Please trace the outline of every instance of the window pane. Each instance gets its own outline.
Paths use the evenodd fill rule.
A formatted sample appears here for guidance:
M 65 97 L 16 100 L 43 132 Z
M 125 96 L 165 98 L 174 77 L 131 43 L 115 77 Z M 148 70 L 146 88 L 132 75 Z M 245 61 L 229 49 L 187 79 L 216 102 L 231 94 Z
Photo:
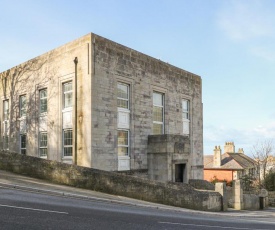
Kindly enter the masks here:
M 155 124 L 154 122 L 153 127 L 153 134 L 156 135 L 164 133 L 163 132 L 163 124 Z
M 64 130 L 63 139 L 63 148 L 64 146 L 63 152 L 64 156 L 72 156 L 72 152 L 73 150 L 72 145 L 73 141 L 72 136 L 72 130 Z
M 72 156 L 72 147 L 64 147 L 64 156 Z
M 123 84 L 118 84 L 117 89 L 117 97 L 119 98 L 128 99 L 128 86 Z
M 9 101 L 7 100 L 6 99 L 3 103 L 3 109 L 4 115 L 3 113 L 4 117 L 4 120 L 8 120 L 9 118 Z
M 162 107 L 158 107 L 154 106 L 153 109 L 153 121 L 162 122 L 163 122 L 163 109 Z
M 128 145 L 128 131 L 124 131 L 120 130 L 118 132 L 118 145 Z
M 163 106 L 163 94 L 154 92 L 153 95 L 153 103 L 154 105 Z
M 67 145 L 72 145 L 72 130 L 66 130 L 68 131 L 64 131 L 64 143 L 65 147 Z
M 19 99 L 20 103 L 20 117 L 27 115 L 26 114 L 26 97 L 24 94 L 22 97 L 21 95 Z
M 118 156 L 127 156 L 128 154 L 128 147 L 118 147 Z
M 40 113 L 46 113 L 47 111 L 47 91 L 45 88 L 44 90 L 40 90 Z
M 72 107 L 72 93 L 66 93 L 64 96 L 64 108 Z
M 121 108 L 125 108 L 128 109 L 128 101 L 127 100 L 119 99 L 117 100 L 118 104 L 117 106 Z
M 47 98 L 47 90 L 45 89 L 41 90 L 40 91 L 40 99 L 45 98 Z
M 47 147 L 47 133 L 40 133 L 40 147 Z
M 26 135 L 21 135 L 21 148 L 26 148 Z
M 64 86 L 64 92 L 72 91 L 72 82 L 67 82 L 69 83 L 65 83 Z
M 41 148 L 40 151 L 40 157 L 46 157 L 47 155 L 47 148 Z

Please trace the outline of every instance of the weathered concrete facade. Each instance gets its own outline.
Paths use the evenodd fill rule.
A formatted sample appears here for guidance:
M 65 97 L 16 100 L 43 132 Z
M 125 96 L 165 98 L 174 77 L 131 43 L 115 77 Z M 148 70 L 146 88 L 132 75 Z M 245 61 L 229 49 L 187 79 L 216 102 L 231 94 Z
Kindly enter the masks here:
M 1 74 L 2 86 L 0 92 L 2 100 L 2 125 L 1 129 L 2 137 L 2 148 L 6 145 L 4 137 L 8 137 L 8 149 L 18 152 L 22 152 L 32 156 L 39 156 L 41 150 L 40 133 L 44 131 L 47 136 L 47 154 L 45 158 L 109 171 L 147 169 L 148 136 L 153 134 L 153 93 L 156 92 L 162 95 L 163 124 L 163 134 L 188 135 L 190 140 L 190 150 L 188 179 L 203 179 L 202 105 L 202 86 L 200 77 L 94 34 L 89 34 L 27 62 L 13 68 Z M 120 110 L 118 104 L 118 84 L 122 84 L 127 87 L 127 109 Z M 123 148 L 128 150 L 126 156 L 118 156 L 118 129 L 128 134 L 127 143 Z M 38 111 L 42 100 L 39 94 L 42 89 L 47 89 L 47 112 L 42 114 Z M 188 101 L 188 134 L 184 131 L 183 106 L 183 100 Z M 26 96 L 27 106 L 25 117 L 20 115 L 21 110 L 19 101 L 21 95 Z M 7 121 L 4 115 L 4 100 L 9 100 L 9 116 Z M 74 140 L 64 147 L 64 136 L 68 135 L 64 130 L 69 130 L 69 137 Z M 26 139 L 26 144 L 25 148 L 19 145 Z M 69 109 L 64 107 L 64 103 L 70 103 Z M 73 98 L 64 95 L 72 92 Z M 77 90 L 77 101 L 73 99 Z M 66 83 L 71 83 L 70 87 L 66 87 Z M 63 152 L 70 151 L 67 155 Z M 124 118 L 125 124 L 121 124 Z M 64 92 L 64 88 L 69 91 Z

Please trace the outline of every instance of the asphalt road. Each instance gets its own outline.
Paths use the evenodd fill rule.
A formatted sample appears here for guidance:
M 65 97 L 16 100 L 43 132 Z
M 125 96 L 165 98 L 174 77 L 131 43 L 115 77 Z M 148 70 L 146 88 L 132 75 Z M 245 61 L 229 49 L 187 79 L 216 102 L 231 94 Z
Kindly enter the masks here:
M 270 220 L 260 219 L 247 219 L 233 218 L 221 216 L 211 216 L 204 214 L 181 212 L 170 210 L 163 210 L 147 207 L 138 207 L 131 205 L 121 204 L 114 202 L 79 199 L 60 196 L 56 196 L 4 188 L 0 188 L 0 229 L 25 229 L 29 230 L 36 229 L 114 229 L 128 229 L 132 230 L 139 229 L 211 229 L 245 230 L 252 229 L 275 229 L 275 223 Z

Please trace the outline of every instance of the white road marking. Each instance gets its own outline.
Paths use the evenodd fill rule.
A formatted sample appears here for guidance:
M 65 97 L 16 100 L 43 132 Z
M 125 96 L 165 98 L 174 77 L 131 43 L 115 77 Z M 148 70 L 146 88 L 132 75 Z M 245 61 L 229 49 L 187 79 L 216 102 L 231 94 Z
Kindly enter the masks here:
M 47 212 L 53 213 L 64 214 L 70 214 L 67 212 L 62 212 L 49 210 L 37 209 L 30 208 L 24 207 L 13 206 L 5 205 L 0 204 L 1 207 L 15 208 L 18 209 L 30 210 L 34 211 Z
M 163 224 L 178 225 L 187 226 L 202 227 L 212 228 L 227 229 L 231 229 L 246 230 L 251 230 L 251 228 L 247 228 L 235 227 L 229 227 L 221 226 L 209 225 L 205 225 L 189 224 L 180 223 L 168 222 L 159 222 L 157 223 Z M 252 229 L 255 230 L 273 230 L 271 229 Z

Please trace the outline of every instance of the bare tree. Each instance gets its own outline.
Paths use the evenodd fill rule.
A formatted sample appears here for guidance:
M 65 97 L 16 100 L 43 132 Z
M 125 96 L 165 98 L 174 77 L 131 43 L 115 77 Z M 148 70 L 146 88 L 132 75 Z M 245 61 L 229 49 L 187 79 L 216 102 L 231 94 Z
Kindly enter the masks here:
M 273 157 L 274 151 L 274 145 L 273 140 L 272 140 L 266 139 L 268 140 L 259 141 L 254 145 L 252 150 L 252 154 L 256 162 L 257 162 L 258 176 L 259 185 L 262 186 L 263 186 L 263 182 L 265 179 L 269 169 L 268 164 Z
M 46 62 L 43 58 L 35 58 L 4 72 L 0 73 L 0 90 L 2 91 L 4 98 L 9 100 L 9 109 L 8 134 L 8 141 L 11 142 L 12 137 L 19 132 L 19 108 L 19 102 L 18 104 L 20 94 L 25 93 L 29 95 L 29 99 L 28 106 L 26 106 L 27 112 L 30 115 L 29 118 L 34 118 L 37 113 L 37 103 L 35 103 L 36 86 L 46 84 L 49 80 L 49 76 L 41 71 L 48 71 L 43 69 L 43 67 Z M 46 76 L 42 78 L 38 76 Z

